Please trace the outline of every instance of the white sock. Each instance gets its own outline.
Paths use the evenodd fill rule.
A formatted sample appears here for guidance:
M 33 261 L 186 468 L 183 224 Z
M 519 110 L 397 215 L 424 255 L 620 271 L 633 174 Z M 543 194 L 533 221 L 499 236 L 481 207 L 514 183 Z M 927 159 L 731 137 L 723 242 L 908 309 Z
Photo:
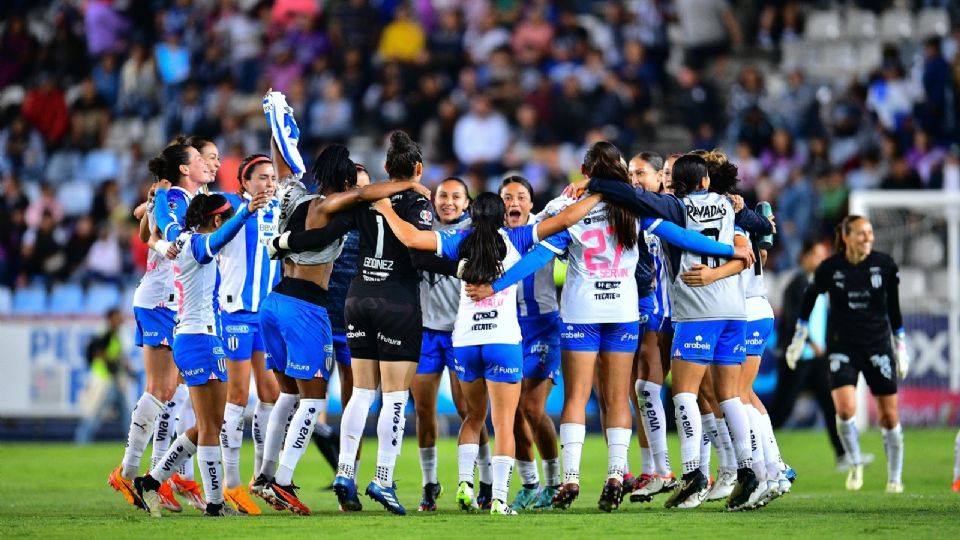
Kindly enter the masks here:
M 653 455 L 650 448 L 640 446 L 641 464 L 641 475 L 650 475 L 655 474 L 656 470 Z
M 888 469 L 888 482 L 893 483 L 902 483 L 903 448 L 904 448 L 902 427 L 899 423 L 891 429 L 881 429 L 884 443 L 884 448 L 887 459 Z
M 752 455 L 752 467 L 756 476 L 759 481 L 763 481 L 767 480 L 766 458 L 764 451 L 763 443 L 764 433 L 761 426 L 761 421 L 759 411 L 751 404 L 745 404 L 744 407 L 747 413 L 750 424 L 750 440 Z
M 661 397 L 661 385 L 643 380 L 637 380 L 635 386 L 641 411 L 641 420 L 650 448 L 651 453 L 653 457 L 656 473 L 662 475 L 670 475 L 670 466 L 667 448 L 666 419 L 663 403 Z
M 716 430 L 716 423 L 715 416 L 712 412 L 701 415 L 701 425 L 703 433 L 700 456 L 700 468 L 706 478 L 710 478 L 711 460 L 711 436 Z
M 356 459 L 370 407 L 376 397 L 377 393 L 375 389 L 369 389 L 354 387 L 352 396 L 343 411 L 341 419 L 340 450 L 337 475 L 349 478 L 355 478 L 357 468 Z
M 188 398 L 185 402 L 176 421 L 176 433 L 185 434 L 189 429 L 195 426 L 196 422 L 195 411 L 191 402 Z M 195 451 L 182 463 L 179 473 L 182 479 L 189 481 L 194 481 L 195 477 Z
M 955 439 L 955 453 L 954 476 L 954 481 L 960 480 L 960 432 L 959 430 Z
M 188 462 L 198 451 L 197 447 L 184 433 L 179 436 L 170 446 L 167 451 L 157 464 L 149 472 L 150 476 L 162 483 L 181 470 L 184 464 Z
M 255 407 L 254 412 L 252 426 L 252 435 L 255 453 L 254 460 L 254 473 L 258 474 L 262 466 L 264 451 L 264 444 L 266 437 L 266 432 L 272 410 L 274 409 L 274 404 L 269 404 L 258 401 Z
M 585 437 L 585 424 L 564 423 L 560 425 L 559 433 L 561 448 L 561 453 L 563 460 L 563 483 L 570 483 L 579 484 L 579 478 L 582 449 Z
M 702 437 L 702 425 L 696 395 L 688 392 L 674 394 L 675 414 L 681 449 L 682 471 L 684 475 L 700 468 L 700 449 Z
M 772 479 L 776 479 L 780 473 L 782 462 L 777 442 L 773 431 L 771 422 L 768 414 L 760 414 L 760 420 L 762 435 L 762 439 L 768 477 Z
M 437 472 L 437 452 L 436 447 L 419 448 L 420 463 L 422 474 L 422 482 L 425 487 L 428 484 L 434 484 L 438 483 Z
M 123 455 L 121 476 L 131 480 L 139 474 L 140 462 L 147 444 L 153 434 L 155 420 L 166 405 L 151 394 L 143 393 L 132 412 L 125 451 Z
M 493 478 L 492 481 L 492 498 L 505 503 L 507 500 L 514 461 L 514 457 L 504 456 L 493 456 L 492 461 Z
M 393 483 L 393 475 L 397 458 L 401 452 L 406 420 L 405 409 L 410 392 L 405 391 L 383 392 L 383 406 L 379 416 L 377 429 L 378 437 L 378 444 L 376 478 L 381 487 L 390 487 Z
M 224 502 L 223 495 L 223 476 L 221 458 L 221 450 L 219 446 L 199 446 L 197 449 L 197 457 L 199 461 L 202 480 L 204 488 L 204 494 L 207 503 L 221 504 Z
M 479 446 L 479 452 L 477 458 L 477 466 L 480 482 L 486 484 L 492 484 L 493 480 L 493 476 L 491 456 L 489 441 L 488 443 Z
M 288 425 L 292 420 L 293 416 L 298 408 L 299 394 L 280 393 L 279 397 L 269 418 L 264 441 L 264 451 L 262 464 L 257 476 L 262 475 L 269 479 L 273 479 L 277 471 Z
M 539 476 L 536 461 L 523 461 L 517 460 L 516 463 L 520 478 L 524 487 L 531 487 L 535 488 L 539 486 Z
M 300 399 L 299 404 L 291 422 L 285 438 L 283 450 L 280 456 L 278 469 L 275 478 L 275 482 L 283 487 L 292 484 L 293 474 L 299 460 L 307 450 L 321 409 L 326 406 L 326 399 Z
M 629 428 L 621 428 L 613 427 L 606 429 L 606 436 L 608 447 L 608 479 L 614 478 L 622 482 L 626 464 L 628 449 L 632 433 Z
M 836 416 L 836 423 L 843 448 L 851 464 L 862 464 L 859 443 L 859 435 L 855 418 L 851 417 L 850 419 L 845 421 L 838 416 Z
M 244 427 L 244 417 L 245 407 L 230 403 L 226 403 L 224 411 L 224 418 L 221 430 L 220 444 L 222 448 L 225 483 L 228 490 L 241 485 L 240 474 L 240 452 L 242 444 Z
M 179 384 L 171 400 L 166 403 L 164 408 L 158 415 L 155 424 L 152 452 L 151 467 L 155 467 L 161 457 L 165 454 L 171 443 L 177 435 L 176 428 L 176 420 L 185 402 L 189 401 L 189 392 L 185 384 Z
M 479 451 L 479 444 L 460 444 L 457 449 L 458 467 L 458 482 L 467 482 L 472 486 L 475 481 L 475 465 Z
M 560 485 L 561 481 L 561 475 L 560 458 L 548 459 L 542 460 L 543 477 L 545 484 L 550 487 L 556 487 Z
M 729 472 L 735 472 L 737 469 L 736 454 L 733 448 L 732 440 L 725 419 L 721 419 L 717 424 L 717 432 L 719 437 L 718 456 L 721 462 L 720 467 Z
M 752 453 L 750 443 L 750 434 L 749 421 L 745 410 L 742 403 L 739 398 L 732 398 L 720 403 L 721 409 L 723 414 L 731 437 L 737 468 L 744 468 L 752 466 Z

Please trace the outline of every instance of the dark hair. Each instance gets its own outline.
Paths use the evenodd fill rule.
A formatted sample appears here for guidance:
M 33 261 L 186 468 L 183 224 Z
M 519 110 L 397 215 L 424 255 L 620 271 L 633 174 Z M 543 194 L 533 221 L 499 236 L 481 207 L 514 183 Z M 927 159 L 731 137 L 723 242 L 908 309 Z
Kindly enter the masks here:
M 215 142 L 211 139 L 197 135 L 193 135 L 186 139 L 186 144 L 195 148 L 197 151 L 202 153 L 204 147 L 210 145 L 215 145 Z
M 441 181 L 438 186 L 444 183 L 449 182 L 455 182 L 461 185 L 465 191 L 466 197 L 468 201 L 472 202 L 473 200 L 470 194 L 469 188 L 466 183 L 463 179 L 457 176 L 448 176 Z
M 805 257 L 814 251 L 817 246 L 820 245 L 820 241 L 814 238 L 807 238 L 803 240 L 801 248 L 797 260 L 798 264 Z
M 617 147 L 608 141 L 600 141 L 591 146 L 584 157 L 583 166 L 587 175 L 592 178 L 601 178 L 620 181 L 630 184 L 628 170 Z M 636 225 L 636 216 L 624 207 L 610 201 L 606 201 L 605 210 L 607 221 L 614 229 L 619 244 L 627 249 L 631 249 L 637 245 L 638 235 Z
M 503 179 L 501 183 L 500 190 L 504 189 L 508 185 L 514 183 L 520 184 L 527 190 L 532 203 L 535 195 L 532 187 L 529 181 L 525 178 L 521 176 L 517 175 L 512 175 Z
M 258 165 L 263 164 L 272 164 L 270 157 L 264 154 L 251 154 L 242 160 L 239 167 L 237 176 L 240 186 L 239 190 L 240 194 L 244 194 L 243 180 L 251 180 L 253 172 Z
M 709 156 L 706 160 L 710 179 L 710 191 L 721 194 L 727 194 L 733 192 L 739 180 L 737 166 L 725 159 L 721 161 L 712 159 Z
M 322 150 L 316 159 L 312 172 L 314 180 L 317 184 L 317 193 L 340 193 L 357 185 L 357 166 L 349 157 L 350 153 L 346 146 L 339 144 L 330 144 Z
M 179 170 L 179 166 L 184 165 L 189 165 L 190 161 L 189 146 L 185 144 L 175 143 L 166 147 L 160 154 L 149 161 L 148 167 L 151 173 L 155 176 L 157 180 L 165 179 L 175 184 L 179 181 L 181 174 Z
M 665 162 L 664 157 L 657 153 L 648 151 L 637 153 L 632 159 L 638 159 L 647 163 L 656 171 L 658 172 L 662 170 Z
M 232 206 L 221 212 L 216 212 L 225 205 L 229 205 L 227 198 L 221 194 L 217 193 L 209 194 L 198 193 L 193 198 L 187 209 L 185 217 L 185 227 L 188 229 L 195 229 L 207 225 L 211 222 L 215 215 L 221 215 L 224 221 L 232 217 L 234 213 Z
M 471 206 L 472 232 L 460 245 L 458 253 L 460 258 L 468 260 L 464 267 L 462 278 L 466 283 L 489 283 L 498 278 L 503 272 L 502 262 L 507 253 L 507 247 L 499 231 L 504 226 L 505 206 L 499 195 L 488 192 L 480 193 Z
M 860 220 L 867 220 L 866 217 L 858 215 L 848 215 L 842 219 L 835 228 L 835 251 L 838 253 L 845 253 L 846 245 L 842 236 L 850 234 L 854 223 Z
M 676 197 L 681 198 L 685 197 L 696 190 L 701 179 L 709 176 L 709 171 L 707 163 L 702 157 L 692 154 L 687 154 L 681 156 L 675 161 L 671 172 L 672 180 L 672 186 Z
M 409 135 L 402 131 L 397 130 L 392 132 L 389 139 L 390 143 L 387 153 L 386 162 L 386 171 L 391 178 L 400 179 L 409 179 L 414 176 L 416 164 L 423 161 L 421 148 L 420 145 L 412 140 Z

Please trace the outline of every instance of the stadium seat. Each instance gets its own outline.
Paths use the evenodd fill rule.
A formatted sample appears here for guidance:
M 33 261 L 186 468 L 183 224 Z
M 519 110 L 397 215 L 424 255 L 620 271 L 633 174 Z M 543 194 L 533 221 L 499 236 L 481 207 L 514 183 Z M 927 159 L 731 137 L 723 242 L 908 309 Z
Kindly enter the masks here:
M 108 179 L 116 178 L 119 173 L 119 160 L 116 154 L 112 150 L 106 149 L 97 149 L 87 153 L 83 158 L 77 175 L 78 179 L 93 183 L 100 183 Z
M 877 18 L 874 13 L 866 10 L 855 9 L 851 9 L 846 13 L 845 24 L 845 37 L 850 39 L 869 40 L 875 39 L 877 35 Z
M 68 283 L 54 286 L 50 296 L 49 307 L 49 313 L 56 315 L 74 315 L 84 313 L 84 295 L 83 288 L 77 284 Z
M 85 312 L 98 315 L 103 314 L 109 309 L 120 306 L 121 297 L 120 292 L 116 286 L 105 284 L 97 284 L 90 286 L 87 292 L 85 306 Z
M 129 286 L 124 288 L 124 289 L 119 305 L 121 309 L 128 310 L 132 309 L 134 295 L 136 290 L 136 286 Z
M 880 41 L 875 40 L 861 42 L 857 47 L 858 71 L 859 74 L 865 76 L 880 66 L 882 62 L 882 45 Z
M 918 298 L 927 295 L 926 286 L 926 274 L 921 268 L 905 267 L 900 269 L 900 293 L 902 298 Z
M 880 36 L 882 41 L 886 43 L 895 43 L 912 39 L 913 35 L 914 25 L 913 16 L 910 10 L 906 9 L 891 9 L 884 12 L 881 17 L 880 30 Z
M 0 287 L 0 315 L 10 315 L 12 311 L 13 306 L 12 295 L 11 291 L 6 287 Z
M 934 36 L 946 36 L 950 30 L 950 18 L 946 9 L 940 8 L 925 8 L 919 12 L 916 24 L 916 33 L 918 38 L 923 39 Z
M 57 198 L 63 207 L 65 214 L 69 216 L 77 216 L 87 214 L 91 211 L 94 193 L 89 184 L 83 181 L 76 180 L 63 183 L 57 191 Z
M 56 152 L 50 156 L 44 174 L 44 179 L 51 184 L 60 184 L 75 179 L 80 166 L 81 157 L 78 152 L 66 150 Z
M 45 288 L 41 286 L 31 286 L 22 288 L 16 290 L 13 297 L 13 313 L 16 315 L 39 315 L 45 313 L 47 309 L 47 296 Z
M 805 38 L 809 41 L 831 41 L 839 39 L 841 35 L 841 21 L 839 12 L 832 10 L 824 10 L 820 11 L 813 11 L 807 17 L 805 28 Z

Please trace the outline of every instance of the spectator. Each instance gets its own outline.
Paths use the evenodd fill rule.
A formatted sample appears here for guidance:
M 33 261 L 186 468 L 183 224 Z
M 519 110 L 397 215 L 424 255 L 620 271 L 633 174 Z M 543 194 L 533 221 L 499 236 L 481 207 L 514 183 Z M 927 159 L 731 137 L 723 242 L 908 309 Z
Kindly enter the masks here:
M 905 123 L 913 109 L 914 101 L 914 95 L 903 69 L 897 60 L 886 60 L 879 75 L 875 76 L 869 87 L 866 103 L 868 110 L 876 114 L 881 126 L 890 131 L 894 132 L 905 131 L 908 127 Z
M 97 94 L 103 99 L 112 110 L 116 107 L 119 94 L 120 80 L 120 76 L 115 55 L 111 54 L 105 54 L 93 68 L 91 74 Z
M 64 248 L 64 264 L 58 279 L 65 281 L 74 276 L 78 276 L 86 261 L 92 245 L 96 239 L 94 220 L 88 216 L 81 216 L 76 222 Z
M 454 150 L 459 161 L 469 167 L 478 167 L 488 170 L 491 174 L 499 172 L 500 163 L 509 143 L 509 127 L 505 118 L 493 108 L 488 97 L 482 94 L 474 98 L 471 105 L 471 111 L 458 120 L 454 132 Z
M 313 59 L 322 56 L 328 56 L 332 51 L 332 46 L 330 40 L 324 31 L 323 20 L 318 16 L 298 16 L 294 19 L 294 27 L 287 32 L 284 38 L 288 49 L 293 51 L 295 62 L 303 68 L 309 66 Z
M 309 111 L 310 136 L 313 142 L 345 142 L 353 129 L 353 108 L 351 103 L 344 97 L 342 84 L 337 79 L 331 79 L 326 87 L 322 99 L 314 102 Z
M 101 147 L 105 141 L 110 119 L 109 107 L 106 102 L 97 92 L 92 79 L 86 78 L 80 83 L 80 94 L 71 107 L 71 140 L 73 148 L 80 150 L 84 152 Z
M 17 115 L 12 120 L 9 126 L 0 132 L 0 175 L 12 174 L 30 181 L 37 181 L 41 179 L 46 158 L 43 140 L 38 132 L 29 126 L 22 115 Z
M 30 204 L 26 210 L 25 219 L 26 225 L 30 228 L 35 228 L 39 227 L 42 219 L 45 214 L 49 214 L 56 224 L 61 223 L 64 217 L 64 211 L 62 206 L 57 199 L 55 190 L 53 186 L 47 183 L 43 183 L 40 187 L 40 196 Z
M 685 63 L 692 68 L 699 70 L 707 67 L 710 61 L 725 57 L 729 51 L 731 44 L 738 45 L 742 43 L 740 28 L 726 0 L 676 0 L 675 5 L 681 32 L 681 40 L 685 49 L 684 54 Z
M 402 3 L 396 8 L 394 20 L 386 26 L 381 34 L 378 50 L 379 56 L 385 60 L 394 60 L 409 63 L 422 63 L 424 60 L 426 37 L 423 29 L 411 16 L 409 8 Z
M 0 285 L 12 288 L 21 272 L 22 258 L 22 238 L 26 230 L 25 217 L 25 211 L 30 203 L 22 191 L 19 181 L 15 175 L 7 174 L 4 178 L 2 186 L 2 196 L 0 196 Z
M 679 106 L 682 122 L 692 134 L 698 131 L 701 125 L 705 124 L 711 127 L 715 132 L 721 121 L 718 113 L 721 107 L 718 96 L 713 86 L 709 82 L 701 81 L 697 72 L 685 66 L 680 68 L 677 78 L 680 92 L 679 99 Z
M 432 67 L 442 73 L 449 82 L 455 80 L 460 69 L 465 61 L 463 29 L 460 13 L 454 9 L 447 9 L 440 13 L 438 27 L 429 34 L 427 50 L 431 56 L 431 62 Z
M 164 41 L 156 47 L 156 62 L 161 81 L 166 87 L 175 89 L 181 84 L 186 81 L 190 74 L 190 56 L 189 51 L 182 43 L 181 36 L 173 32 L 166 34 Z
M 111 308 L 106 315 L 108 328 L 103 334 L 91 338 L 86 350 L 86 357 L 89 370 L 85 387 L 80 399 L 83 415 L 75 433 L 75 443 L 80 444 L 89 444 L 95 437 L 101 425 L 105 413 L 113 406 L 118 419 L 122 424 L 130 415 L 130 407 L 126 397 L 132 372 L 128 364 L 121 337 L 123 318 L 123 312 L 116 308 Z
M 949 193 L 960 193 L 960 145 L 955 143 L 950 146 L 949 151 L 941 165 L 934 170 L 929 187 L 933 189 L 940 189 Z
M 812 236 L 815 231 L 814 222 L 815 212 L 818 206 L 818 196 L 811 183 L 800 170 L 791 171 L 790 181 L 781 191 L 775 205 L 779 232 L 778 238 L 783 250 L 782 256 L 778 258 L 776 266 L 777 270 L 783 270 L 791 267 L 797 259 L 803 240 Z
M 131 50 L 129 58 L 124 62 L 121 72 L 118 102 L 118 108 L 121 114 L 138 116 L 142 119 L 146 119 L 152 116 L 157 112 L 158 104 L 156 65 L 152 56 L 148 55 L 144 46 L 136 43 Z
M 919 128 L 914 133 L 914 145 L 906 154 L 907 162 L 911 169 L 915 170 L 924 186 L 929 185 L 932 170 L 940 164 L 946 154 L 943 148 L 934 145 L 928 132 Z
M 426 162 L 444 165 L 453 174 L 457 167 L 457 158 L 454 149 L 454 134 L 459 114 L 457 107 L 451 99 L 445 99 L 439 102 L 437 112 L 423 125 L 420 136 Z
M 40 218 L 38 226 L 29 228 L 23 236 L 23 273 L 18 281 L 24 286 L 32 278 L 39 278 L 48 284 L 54 276 L 60 276 L 66 262 L 63 250 L 63 233 L 57 226 L 57 222 L 50 211 L 44 211 Z
M 53 39 L 42 47 L 38 56 L 38 64 L 41 71 L 49 73 L 60 81 L 74 81 L 86 75 L 87 63 L 86 42 L 74 33 L 66 18 L 62 18 L 55 23 Z
M 764 174 L 768 175 L 775 185 L 779 188 L 785 185 L 791 172 L 795 169 L 803 169 L 805 162 L 802 154 L 795 148 L 793 138 L 785 129 L 778 129 L 773 133 L 771 146 L 762 152 L 760 160 Z
M 38 46 L 35 39 L 28 32 L 26 21 L 21 15 L 9 18 L 0 38 L 0 88 L 6 88 L 12 85 L 26 82 L 30 69 L 32 69 Z
M 922 75 L 922 81 L 924 93 L 924 99 L 920 105 L 921 123 L 936 140 L 953 135 L 956 128 L 956 95 L 954 91 L 954 83 L 952 69 L 942 54 L 939 37 L 929 37 L 924 43 L 923 50 L 924 61 Z
M 822 236 L 829 236 L 833 231 L 833 224 L 838 223 L 846 213 L 849 189 L 846 185 L 843 173 L 839 170 L 834 170 L 817 181 L 817 186 L 819 194 L 819 214 L 822 224 Z
M 214 31 L 221 39 L 230 55 L 230 63 L 234 70 L 234 75 L 238 87 L 241 92 L 250 92 L 254 90 L 259 74 L 260 63 L 259 58 L 262 51 L 264 29 L 258 20 L 233 8 L 233 2 L 221 2 L 221 12 L 217 21 L 214 26 Z
M 738 188 L 743 191 L 745 197 L 750 198 L 755 190 L 763 171 L 761 162 L 753 153 L 750 145 L 743 141 L 737 143 L 735 155 L 730 160 L 737 166 L 739 181 Z
M 22 109 L 24 118 L 39 131 L 48 147 L 57 148 L 66 134 L 69 126 L 69 115 L 63 91 L 58 87 L 52 76 L 48 73 L 41 73 L 38 78 L 36 86 L 28 92 L 24 100 Z
M 869 190 L 880 188 L 881 179 L 884 175 L 880 165 L 880 157 L 879 150 L 875 148 L 870 148 L 865 151 L 862 157 L 861 162 L 859 167 L 849 172 L 847 176 L 847 184 L 852 191 Z
M 543 6 L 534 5 L 528 8 L 522 21 L 515 29 L 511 41 L 511 45 L 518 58 L 524 58 L 526 63 L 536 64 L 549 53 L 551 41 L 553 37 L 553 27 L 546 19 Z
M 204 134 L 208 132 L 205 106 L 201 100 L 200 89 L 196 84 L 191 82 L 185 85 L 177 107 L 172 107 L 168 110 L 170 115 L 167 121 L 167 138 L 171 138 L 179 134 Z
M 817 121 L 816 116 L 816 99 L 814 87 L 806 81 L 802 71 L 798 69 L 793 69 L 787 74 L 787 87 L 781 95 L 770 103 L 771 111 L 779 123 L 794 137 L 804 137 L 809 135 Z
M 85 4 L 84 19 L 85 34 L 87 42 L 87 52 L 93 57 L 98 57 L 103 54 L 119 52 L 123 49 L 123 37 L 129 30 L 129 22 L 114 9 L 112 0 L 90 0 Z
M 120 285 L 123 271 L 123 259 L 117 233 L 114 229 L 108 226 L 101 226 L 96 239 L 91 245 L 85 261 L 86 275 L 87 280 L 94 282 L 100 282 Z
M 923 188 L 923 184 L 919 176 L 915 170 L 911 168 L 906 157 L 902 155 L 899 155 L 893 160 L 890 171 L 881 181 L 880 188 L 886 190 L 918 190 Z
M 292 51 L 287 44 L 280 42 L 274 46 L 271 55 L 272 59 L 268 64 L 265 75 L 275 90 L 286 93 L 292 85 L 295 80 L 299 80 L 303 74 L 303 66 L 295 61 Z
M 482 18 L 479 26 L 476 30 L 470 29 L 464 34 L 464 41 L 470 57 L 474 64 L 482 64 L 486 62 L 490 54 L 496 49 L 510 43 L 510 33 L 504 28 L 498 25 L 495 13 L 488 11 Z

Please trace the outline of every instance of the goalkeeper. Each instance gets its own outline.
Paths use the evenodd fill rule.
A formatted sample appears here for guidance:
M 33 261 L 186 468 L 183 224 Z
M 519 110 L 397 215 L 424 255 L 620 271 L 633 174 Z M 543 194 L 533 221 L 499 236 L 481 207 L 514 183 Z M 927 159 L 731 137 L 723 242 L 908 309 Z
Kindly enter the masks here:
M 819 294 L 828 293 L 830 300 L 826 343 L 833 399 L 837 414 L 836 422 L 845 451 L 850 461 L 846 486 L 847 490 L 859 490 L 863 484 L 863 461 L 860 453 L 858 432 L 855 420 L 856 406 L 855 389 L 858 377 L 861 372 L 877 402 L 888 467 L 887 493 L 902 493 L 903 437 L 897 410 L 897 376 L 906 377 L 909 364 L 899 300 L 899 270 L 890 255 L 873 251 L 874 236 L 871 222 L 862 216 L 848 216 L 838 225 L 836 235 L 836 253 L 822 262 L 816 270 L 813 281 L 806 291 L 793 339 L 786 352 L 787 365 L 793 368 L 803 351 L 808 333 L 807 322 Z

